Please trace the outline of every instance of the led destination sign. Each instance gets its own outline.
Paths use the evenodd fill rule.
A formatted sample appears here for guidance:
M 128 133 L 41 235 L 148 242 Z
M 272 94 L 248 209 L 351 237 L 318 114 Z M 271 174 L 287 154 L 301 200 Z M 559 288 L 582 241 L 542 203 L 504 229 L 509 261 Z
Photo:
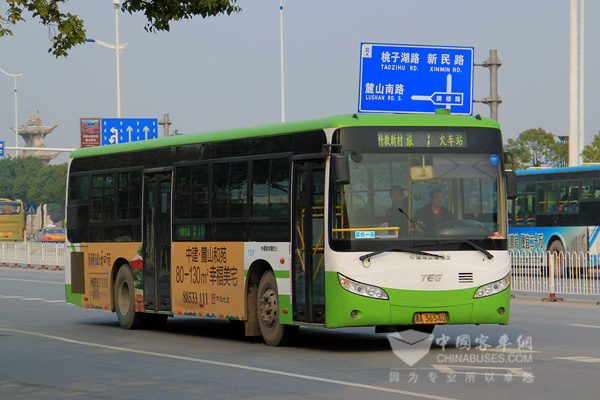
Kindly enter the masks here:
M 399 132 L 389 131 L 381 131 L 377 133 L 378 148 L 467 148 L 467 138 L 465 132 L 453 132 L 449 131 L 443 132 L 417 132 L 403 131 Z

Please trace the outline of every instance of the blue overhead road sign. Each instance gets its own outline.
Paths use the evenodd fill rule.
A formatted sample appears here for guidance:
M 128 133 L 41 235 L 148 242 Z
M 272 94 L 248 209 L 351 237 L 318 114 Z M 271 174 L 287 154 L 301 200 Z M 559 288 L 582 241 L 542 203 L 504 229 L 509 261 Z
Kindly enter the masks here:
M 158 137 L 158 119 L 146 118 L 137 119 L 135 118 L 102 118 L 102 139 L 101 144 L 106 145 L 144 140 Z
M 5 148 L 5 143 L 4 141 L 0 141 L 0 157 L 2 157 L 6 154 L 4 154 Z
M 433 113 L 439 108 L 447 108 L 454 114 L 472 115 L 473 93 L 473 74 L 474 64 L 473 57 L 474 49 L 470 47 L 428 46 L 361 43 L 360 82 L 358 112 Z

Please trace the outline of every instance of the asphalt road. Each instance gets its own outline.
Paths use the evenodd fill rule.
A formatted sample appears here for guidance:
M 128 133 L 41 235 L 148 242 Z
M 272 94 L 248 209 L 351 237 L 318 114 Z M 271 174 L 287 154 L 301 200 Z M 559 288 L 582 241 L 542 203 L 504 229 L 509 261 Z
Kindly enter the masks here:
M 524 399 L 600 399 L 600 306 L 595 305 L 596 298 L 585 301 L 568 300 L 562 303 L 543 303 L 537 298 L 519 296 L 513 301 L 510 326 L 437 326 L 430 349 L 426 342 L 407 344 L 395 355 L 386 334 L 374 334 L 372 328 L 326 330 L 302 327 L 297 345 L 284 348 L 267 347 L 259 338 L 243 338 L 229 322 L 181 317 L 171 319 L 163 331 L 128 331 L 120 329 L 115 315 L 108 311 L 83 309 L 64 302 L 64 272 L 0 268 L 0 399 L 171 399 Z

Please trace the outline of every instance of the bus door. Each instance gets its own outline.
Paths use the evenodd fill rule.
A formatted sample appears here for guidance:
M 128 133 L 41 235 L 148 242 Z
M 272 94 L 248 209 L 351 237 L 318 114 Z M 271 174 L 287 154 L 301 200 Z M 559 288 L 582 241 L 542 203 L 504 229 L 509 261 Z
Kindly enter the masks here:
M 171 311 L 171 282 L 170 278 L 171 230 L 171 193 L 172 171 L 167 172 L 149 173 L 144 175 L 143 235 L 144 285 L 145 309 L 157 311 Z
M 325 323 L 325 279 L 324 250 L 326 237 L 324 229 L 324 199 L 325 177 L 324 161 L 317 160 L 294 162 L 294 190 L 293 241 L 293 262 L 292 266 L 293 278 L 293 316 L 295 321 L 313 323 Z

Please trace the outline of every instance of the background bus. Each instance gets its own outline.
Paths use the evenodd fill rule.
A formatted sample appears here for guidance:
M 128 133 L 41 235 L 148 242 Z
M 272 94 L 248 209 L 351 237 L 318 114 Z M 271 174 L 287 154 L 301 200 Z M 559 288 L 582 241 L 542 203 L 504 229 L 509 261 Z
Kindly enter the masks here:
M 0 241 L 24 241 L 25 223 L 25 211 L 21 200 L 0 199 Z
M 437 324 L 508 324 L 510 302 L 510 262 L 507 250 L 506 187 L 501 133 L 497 122 L 482 117 L 439 115 L 354 115 L 173 137 L 75 150 L 70 164 L 67 203 L 67 245 L 66 300 L 83 307 L 115 310 L 121 326 L 128 329 L 146 325 L 161 326 L 169 316 L 186 315 L 244 321 L 245 335 L 261 335 L 269 345 L 286 344 L 303 324 L 326 327 L 375 326 L 381 332 L 408 325 L 430 330 Z M 425 227 L 417 219 L 417 209 L 427 204 L 431 190 L 440 189 L 452 219 L 438 226 Z M 403 186 L 406 208 L 391 206 L 390 189 L 394 186 Z
M 598 253 L 600 249 L 600 241 L 598 237 L 600 230 L 600 166 L 582 166 L 578 167 L 550 168 L 517 171 L 517 198 L 509 202 L 509 249 L 530 252 L 535 251 L 552 252 L 591 252 Z

